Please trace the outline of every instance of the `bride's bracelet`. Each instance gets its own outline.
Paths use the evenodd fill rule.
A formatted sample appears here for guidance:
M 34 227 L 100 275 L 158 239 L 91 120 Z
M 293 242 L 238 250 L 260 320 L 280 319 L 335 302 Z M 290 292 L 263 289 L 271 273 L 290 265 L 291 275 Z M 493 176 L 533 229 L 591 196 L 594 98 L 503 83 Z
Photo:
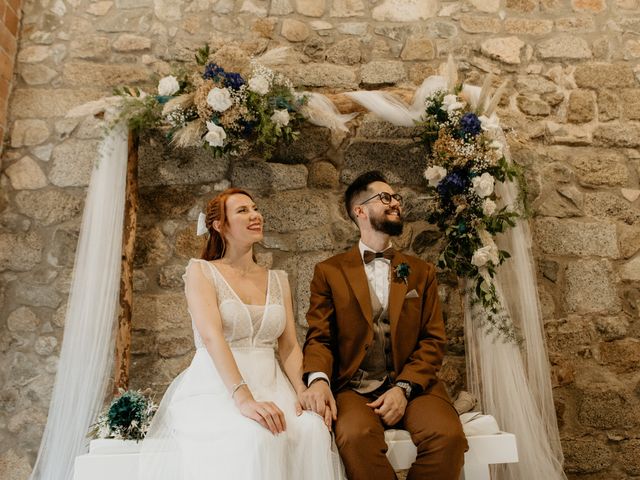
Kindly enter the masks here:
M 231 389 L 231 398 L 233 399 L 235 394 L 239 388 L 240 388 L 245 385 L 247 385 L 246 381 L 243 380 L 237 384 L 234 384 Z

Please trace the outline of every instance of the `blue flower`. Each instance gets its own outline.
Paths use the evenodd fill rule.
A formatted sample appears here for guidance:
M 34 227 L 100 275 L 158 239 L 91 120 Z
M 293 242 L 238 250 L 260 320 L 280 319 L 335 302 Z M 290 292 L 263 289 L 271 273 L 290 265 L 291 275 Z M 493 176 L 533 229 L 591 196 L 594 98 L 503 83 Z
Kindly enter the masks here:
M 460 120 L 460 127 L 461 133 L 467 135 L 474 136 L 478 135 L 481 131 L 481 123 L 477 115 L 471 112 L 467 112 Z
M 468 172 L 460 170 L 455 170 L 445 176 L 440 182 L 436 188 L 439 195 L 443 198 L 448 200 L 454 195 L 464 193 L 470 183 Z
M 225 86 L 233 90 L 237 90 L 246 83 L 242 76 L 238 73 L 230 72 L 225 72 L 224 75 L 225 82 Z
M 395 271 L 396 278 L 401 280 L 405 282 L 408 286 L 408 277 L 410 273 L 410 267 L 407 263 L 403 262 L 396 266 L 394 271 Z
M 219 66 L 215 63 L 208 63 L 205 68 L 205 70 L 203 74 L 203 78 L 206 79 L 216 80 L 220 76 L 224 75 L 225 73 L 223 68 Z

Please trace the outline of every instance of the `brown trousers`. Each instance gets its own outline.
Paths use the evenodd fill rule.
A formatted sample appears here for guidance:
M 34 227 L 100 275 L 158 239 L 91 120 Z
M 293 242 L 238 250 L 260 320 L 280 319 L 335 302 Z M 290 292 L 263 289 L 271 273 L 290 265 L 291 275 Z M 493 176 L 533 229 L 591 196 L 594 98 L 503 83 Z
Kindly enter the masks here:
M 450 403 L 435 395 L 425 394 L 412 399 L 408 404 L 403 418 L 395 428 L 403 428 L 409 431 L 418 451 L 416 460 L 408 473 L 407 480 L 458 480 L 464 460 L 464 453 L 468 447 L 457 413 Z M 384 440 L 385 425 L 367 404 L 373 399 L 351 390 L 343 390 L 336 395 L 338 418 L 335 424 L 336 442 L 349 480 L 392 480 L 397 478 L 394 471 L 386 457 L 387 446 Z

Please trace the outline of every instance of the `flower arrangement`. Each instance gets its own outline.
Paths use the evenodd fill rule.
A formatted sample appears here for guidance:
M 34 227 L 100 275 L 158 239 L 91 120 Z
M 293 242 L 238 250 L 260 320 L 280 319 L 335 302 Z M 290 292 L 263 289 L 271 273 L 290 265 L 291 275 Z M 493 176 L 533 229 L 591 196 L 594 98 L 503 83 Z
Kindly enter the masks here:
M 164 128 L 168 137 L 177 147 L 206 146 L 217 156 L 224 154 L 243 154 L 255 145 L 262 150 L 265 157 L 269 158 L 280 141 L 290 142 L 298 136 L 298 126 L 303 120 L 302 110 L 306 102 L 306 97 L 295 93 L 288 79 L 253 60 L 245 72 L 226 71 L 223 67 L 209 60 L 209 46 L 197 50 L 195 57 L 197 66 L 196 71 L 180 71 L 159 80 L 156 95 L 148 95 L 138 89 L 118 88 L 115 93 L 123 98 L 120 120 L 125 117 L 131 129 Z
M 106 410 L 100 414 L 96 422 L 91 427 L 88 435 L 92 438 L 110 438 L 126 440 L 140 440 L 145 437 L 152 419 L 158 407 L 145 393 L 140 391 L 129 390 L 120 392 L 120 396 L 114 399 Z
M 403 262 L 396 266 L 394 270 L 395 276 L 398 279 L 402 281 L 407 285 L 408 285 L 408 277 L 410 274 L 410 267 L 407 263 Z
M 516 225 L 515 220 L 523 214 L 518 205 L 508 205 L 498 208 L 495 187 L 496 182 L 519 180 L 520 173 L 517 167 L 508 163 L 504 155 L 499 137 L 501 131 L 496 115 L 471 110 L 470 103 L 462 94 L 462 86 L 457 86 L 451 91 L 439 90 L 427 98 L 425 114 L 420 124 L 422 138 L 428 149 L 427 167 L 424 173 L 435 199 L 434 205 L 429 214 L 428 221 L 436 224 L 444 234 L 444 242 L 438 261 L 439 267 L 450 270 L 460 277 L 471 279 L 474 285 L 472 298 L 474 302 L 480 302 L 487 313 L 487 330 L 496 329 L 502 337 L 512 340 L 517 338 L 512 322 L 503 312 L 493 280 L 497 268 L 510 256 L 507 251 L 498 249 L 493 237 Z

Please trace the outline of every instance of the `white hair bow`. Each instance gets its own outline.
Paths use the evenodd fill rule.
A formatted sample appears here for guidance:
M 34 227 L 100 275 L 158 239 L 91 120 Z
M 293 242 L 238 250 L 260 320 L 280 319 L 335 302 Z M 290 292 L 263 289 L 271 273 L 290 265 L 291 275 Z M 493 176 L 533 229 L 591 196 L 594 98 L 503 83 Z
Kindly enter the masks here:
M 206 226 L 206 216 L 204 213 L 200 212 L 198 216 L 197 225 L 197 236 L 201 236 L 207 234 L 208 230 Z

